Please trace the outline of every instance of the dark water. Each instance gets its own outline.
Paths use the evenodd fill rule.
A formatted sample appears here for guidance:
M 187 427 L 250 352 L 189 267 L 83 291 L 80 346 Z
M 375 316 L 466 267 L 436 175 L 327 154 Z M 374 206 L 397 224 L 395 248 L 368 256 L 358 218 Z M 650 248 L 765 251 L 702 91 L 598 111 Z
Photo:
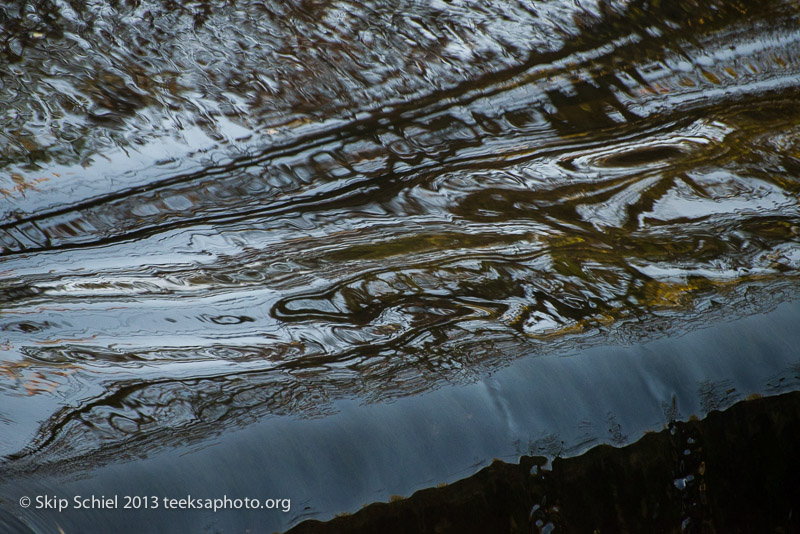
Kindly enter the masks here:
M 87 2 L 13 0 L 0 7 L 0 466 L 8 480 L 45 490 L 64 477 L 83 477 L 98 494 L 122 471 L 134 487 L 160 494 L 241 481 L 259 465 L 270 464 L 269 486 L 296 500 L 292 514 L 270 514 L 266 524 L 281 528 L 304 517 L 325 517 L 473 470 L 496 456 L 526 453 L 528 441 L 552 454 L 577 454 L 597 441 L 623 443 L 670 419 L 722 408 L 750 394 L 800 389 L 792 373 L 800 358 L 794 339 L 800 244 L 800 9 L 795 2 L 571 2 L 561 1 L 319 2 L 127 0 Z M 379 449 L 418 450 L 428 432 L 414 425 L 436 409 L 447 419 L 459 410 L 441 399 L 461 396 L 486 402 L 480 426 L 470 426 L 470 452 L 392 468 Z M 230 459 L 202 477 L 180 461 L 181 475 L 159 475 L 173 455 L 208 467 L 207 447 Z M 525 390 L 514 376 L 538 377 L 541 410 L 506 405 Z M 379 473 L 354 486 L 312 482 L 329 473 Z M 22 519 L 45 532 L 57 531 L 54 518 L 31 511 Z M 371 422 L 413 413 L 401 434 Z M 18 489 L 2 490 L 0 506 L 19 516 Z M 669 368 L 647 368 L 645 347 L 655 347 Z M 276 432 L 284 436 L 272 452 L 252 444 Z M 451 449 L 466 436 L 458 424 L 444 441 Z M 492 421 L 509 423 L 499 435 L 490 429 Z M 626 391 L 631 380 L 651 385 Z M 323 443 L 339 444 L 322 458 Z M 468 392 L 489 387 L 486 398 Z
M 705 420 L 673 421 L 661 432 L 651 432 L 626 447 L 598 446 L 579 456 L 551 459 L 545 457 L 522 455 L 518 462 L 510 463 L 497 460 L 475 474 L 454 483 L 416 492 L 411 497 L 368 505 L 354 514 L 340 516 L 326 522 L 308 520 L 287 532 L 294 534 L 430 533 L 579 532 L 798 532 L 800 519 L 795 512 L 800 502 L 800 460 L 795 451 L 800 438 L 800 392 L 795 392 L 743 401 L 724 411 L 714 411 Z

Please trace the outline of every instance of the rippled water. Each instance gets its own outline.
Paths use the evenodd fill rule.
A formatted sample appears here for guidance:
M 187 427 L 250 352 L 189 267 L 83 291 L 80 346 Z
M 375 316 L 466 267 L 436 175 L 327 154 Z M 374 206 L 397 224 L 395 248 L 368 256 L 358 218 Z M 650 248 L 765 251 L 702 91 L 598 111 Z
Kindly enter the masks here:
M 524 355 L 567 352 L 597 344 L 633 344 L 664 335 L 676 335 L 724 317 L 747 315 L 795 297 L 800 256 L 800 15 L 796 2 L 511 1 L 241 1 L 137 0 L 117 1 L 13 0 L 0 8 L 0 401 L 0 452 L 6 469 L 26 472 L 49 465 L 66 472 L 90 457 L 96 464 L 204 440 L 270 415 L 314 417 L 334 413 L 336 399 L 389 400 L 472 381 Z

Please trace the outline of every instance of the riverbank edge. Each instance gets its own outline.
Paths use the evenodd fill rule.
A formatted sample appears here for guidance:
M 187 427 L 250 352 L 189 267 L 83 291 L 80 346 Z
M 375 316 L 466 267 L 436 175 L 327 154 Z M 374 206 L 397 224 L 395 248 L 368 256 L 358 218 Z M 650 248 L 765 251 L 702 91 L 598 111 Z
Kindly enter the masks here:
M 474 475 L 445 486 L 420 490 L 407 498 L 394 498 L 388 503 L 372 503 L 354 514 L 338 516 L 327 522 L 308 520 L 289 530 L 286 534 L 392 533 L 659 532 L 800 532 L 800 395 L 797 391 L 771 397 L 758 397 L 739 402 L 724 411 L 712 411 L 703 420 L 673 421 L 663 431 L 647 433 L 635 443 L 619 448 L 601 444 L 576 457 L 550 459 L 539 456 L 523 456 L 516 465 L 497 460 Z

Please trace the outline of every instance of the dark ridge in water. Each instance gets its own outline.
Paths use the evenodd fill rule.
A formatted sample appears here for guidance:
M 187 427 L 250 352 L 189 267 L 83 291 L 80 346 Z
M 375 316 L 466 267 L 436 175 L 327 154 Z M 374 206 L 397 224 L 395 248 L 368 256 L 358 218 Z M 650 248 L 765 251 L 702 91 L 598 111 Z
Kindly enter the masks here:
M 448 384 L 469 384 L 524 356 L 571 352 L 603 344 L 635 344 L 770 310 L 797 297 L 800 241 L 800 13 L 795 1 L 678 1 L 531 2 L 519 0 L 429 2 L 368 0 L 316 1 L 13 1 L 0 6 L 0 401 L 0 466 L 9 473 L 79 471 L 182 446 L 199 446 L 215 436 L 273 416 L 326 417 L 343 398 L 368 403 L 418 395 Z M 727 385 L 713 382 L 704 391 L 708 409 L 727 404 Z
M 661 161 L 673 159 L 685 154 L 679 147 L 668 146 L 648 146 L 631 150 L 631 151 L 613 155 L 605 159 L 603 163 L 608 166 L 612 166 L 633 167 L 656 163 Z

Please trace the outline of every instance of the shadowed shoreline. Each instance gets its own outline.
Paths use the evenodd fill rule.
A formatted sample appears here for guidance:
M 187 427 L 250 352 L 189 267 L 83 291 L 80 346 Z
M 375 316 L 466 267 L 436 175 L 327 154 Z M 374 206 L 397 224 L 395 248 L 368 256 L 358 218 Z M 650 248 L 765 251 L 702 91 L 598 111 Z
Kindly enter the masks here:
M 800 528 L 800 418 L 800 391 L 777 396 L 743 401 L 722 412 L 711 412 L 705 419 L 670 423 L 669 427 L 622 448 L 600 445 L 579 456 L 550 462 L 543 456 L 523 456 L 517 465 L 497 460 L 474 475 L 449 485 L 418 491 L 408 498 L 372 504 L 352 515 L 341 515 L 325 523 L 309 519 L 287 532 L 291 534 L 382 533 L 667 532 L 798 532 Z

